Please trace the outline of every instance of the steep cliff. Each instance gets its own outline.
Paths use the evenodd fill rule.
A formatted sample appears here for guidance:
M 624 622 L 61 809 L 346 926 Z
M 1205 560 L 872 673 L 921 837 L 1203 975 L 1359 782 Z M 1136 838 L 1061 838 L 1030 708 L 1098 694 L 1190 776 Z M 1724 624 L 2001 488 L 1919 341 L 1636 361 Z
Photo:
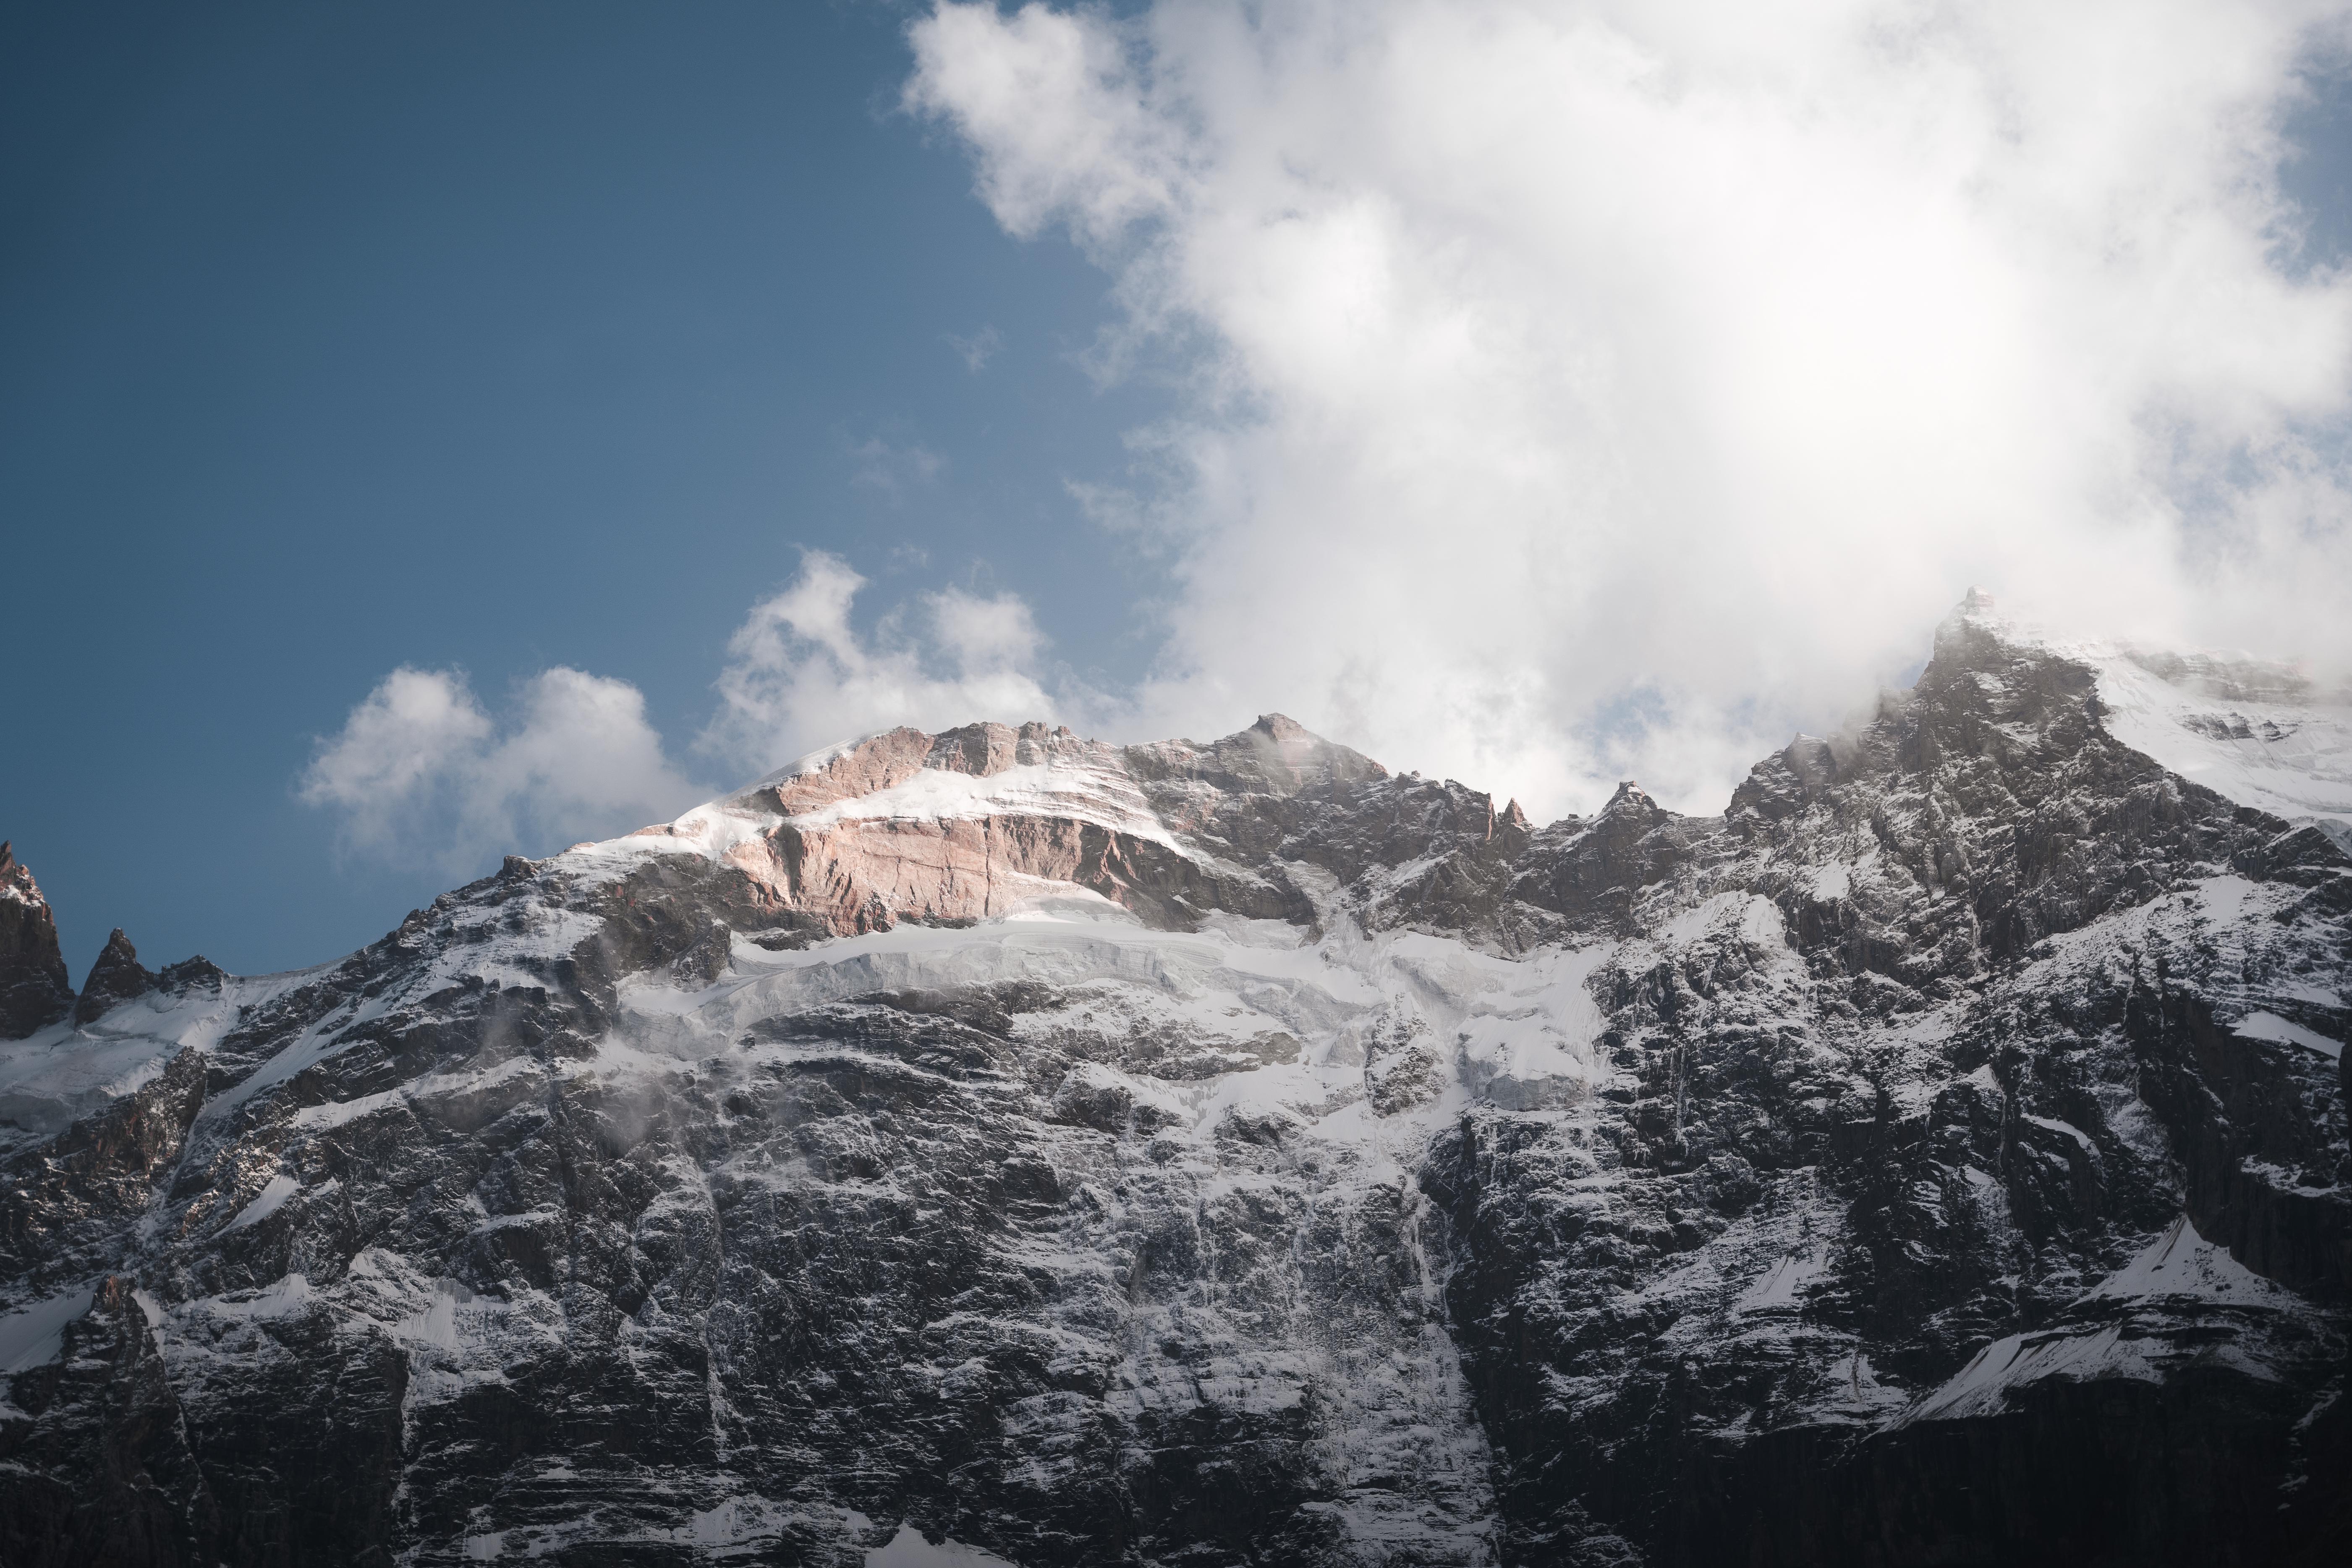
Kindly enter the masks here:
M 1458 784 L 1398 776 L 1276 716 L 1216 743 L 1111 747 L 1038 726 L 893 732 L 824 754 L 658 829 L 505 867 L 335 965 L 250 980 L 190 963 L 150 977 L 123 942 L 75 1006 L 61 968 L 0 1049 L 8 1151 L 0 1196 L 0 1560 L 12 1563 L 859 1563 L 907 1526 L 1022 1563 L 2323 1563 L 2352 1546 L 2346 1343 L 2352 1217 L 2341 1045 L 2352 1029 L 2352 867 L 2333 795 L 2343 711 L 2262 673 L 2040 643 L 1970 605 L 1944 626 L 1925 675 L 1861 729 L 1762 762 L 1718 819 L 1676 817 L 1628 784 L 1598 814 L 1542 827 Z
M 0 1038 L 18 1038 L 68 1016 L 75 998 L 59 947 L 54 918 L 29 869 L 15 859 L 11 844 L 0 841 Z

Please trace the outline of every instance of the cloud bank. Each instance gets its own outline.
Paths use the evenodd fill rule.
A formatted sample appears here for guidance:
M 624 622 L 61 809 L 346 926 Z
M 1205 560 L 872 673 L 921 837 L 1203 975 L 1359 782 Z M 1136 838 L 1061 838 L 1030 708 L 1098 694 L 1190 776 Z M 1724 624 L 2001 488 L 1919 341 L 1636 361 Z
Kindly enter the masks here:
M 1171 553 L 1174 576 L 1160 666 L 1128 715 L 1138 731 L 1212 731 L 1271 704 L 1389 760 L 1516 790 L 1549 811 L 1588 803 L 1626 773 L 1682 805 L 1710 809 L 1759 751 L 1838 713 L 1919 655 L 1931 623 L 1973 583 L 2032 615 L 2158 640 L 2243 644 L 2331 662 L 2347 654 L 2344 433 L 2352 283 L 2293 267 L 2298 216 L 2279 190 L 2283 118 L 2347 36 L 2341 6 L 2290 4 L 1779 4 L 1163 0 L 1126 22 L 1097 11 L 946 4 L 915 25 L 907 106 L 962 138 L 988 206 L 1013 235 L 1066 231 L 1115 279 L 1123 354 L 1163 353 L 1189 374 L 1183 411 L 1142 440 L 1150 460 L 1129 496 L 1096 499 Z
M 2253 0 L 1950 5 L 1852 0 L 1737 5 L 1675 0 L 1162 0 L 1123 20 L 1098 10 L 944 3 L 912 25 L 905 107 L 966 150 L 982 199 L 1012 235 L 1067 234 L 1108 277 L 1118 320 L 1087 363 L 1100 374 L 1147 363 L 1182 389 L 1174 416 L 1130 436 L 1131 481 L 1073 493 L 1165 573 L 1148 606 L 1160 653 L 1136 689 L 1103 694 L 1066 677 L 1022 598 L 945 590 L 899 604 L 861 636 L 850 616 L 864 579 L 820 553 L 736 632 L 697 752 L 730 785 L 821 743 L 893 724 L 1054 718 L 1112 738 L 1222 734 L 1276 707 L 1388 762 L 1517 795 L 1541 816 L 1590 807 L 1626 775 L 1683 809 L 1715 810 L 1755 756 L 1851 710 L 1924 653 L 1931 626 L 1971 584 L 2053 624 L 2178 646 L 2242 646 L 2339 671 L 2352 664 L 2347 425 L 2352 406 L 2352 274 L 2300 256 L 2301 216 L 2280 188 L 2285 116 L 2348 57 L 2347 6 Z M 627 685 L 564 669 L 538 676 L 502 726 L 447 672 L 399 670 L 359 708 L 305 777 L 303 797 L 343 814 L 353 847 L 386 854 L 443 825 L 454 857 L 635 826 L 693 797 Z M 872 442 L 859 480 L 900 490 L 938 479 L 944 458 Z

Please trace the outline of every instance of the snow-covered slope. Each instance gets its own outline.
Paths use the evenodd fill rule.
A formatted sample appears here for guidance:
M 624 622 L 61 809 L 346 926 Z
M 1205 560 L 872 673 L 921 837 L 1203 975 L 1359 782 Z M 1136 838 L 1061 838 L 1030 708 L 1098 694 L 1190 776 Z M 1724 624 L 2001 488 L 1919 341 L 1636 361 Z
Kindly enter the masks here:
M 2352 1196 L 2340 1044 L 2352 1031 L 2352 863 L 2336 839 L 2171 772 L 2125 705 L 2189 735 L 2179 673 L 2032 638 L 1974 605 L 1946 624 L 1926 675 L 1863 730 L 1763 761 L 1719 818 L 1678 818 L 1628 786 L 1598 814 L 1542 827 L 1462 785 L 1398 777 L 1275 716 L 1223 742 L 1112 748 L 1039 726 L 893 732 L 833 750 L 659 828 L 506 867 L 337 965 L 261 980 L 139 968 L 126 941 L 66 1016 L 0 1047 L 0 1112 L 16 1129 L 0 1206 L 0 1561 L 644 1563 L 1627 1563 L 2326 1560 L 2347 1541 L 2344 1305 L 2352 1289 Z M 2320 806 L 2331 753 L 2263 752 L 2270 798 Z
M 2179 774 L 2241 803 L 2292 821 L 2317 818 L 2352 826 L 2352 704 L 2311 699 L 2293 681 L 2253 683 L 2239 678 L 2272 672 L 2238 666 L 2201 666 L 2145 655 L 2102 658 L 2099 688 L 2110 733 Z
M 2325 823 L 2339 843 L 2352 844 L 2352 690 L 2321 689 L 2292 668 L 2241 654 L 2180 653 L 2116 642 L 2055 637 L 1999 617 L 1990 597 L 1973 592 L 1956 616 L 2016 645 L 2040 647 L 2094 672 L 2105 732 L 2177 774 L 2236 802 L 2293 823 Z

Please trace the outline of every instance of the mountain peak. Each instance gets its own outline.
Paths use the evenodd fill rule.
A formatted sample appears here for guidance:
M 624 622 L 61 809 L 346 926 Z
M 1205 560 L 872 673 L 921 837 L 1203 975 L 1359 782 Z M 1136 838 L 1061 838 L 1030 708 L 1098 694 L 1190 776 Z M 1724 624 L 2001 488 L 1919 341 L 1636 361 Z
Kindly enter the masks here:
M 1628 779 L 1620 783 L 1610 800 L 1603 807 L 1601 815 L 1607 816 L 1626 813 L 1654 814 L 1660 810 L 1655 802 L 1636 781 Z
M 121 928 L 114 928 L 99 957 L 95 961 L 73 1010 L 73 1021 L 78 1025 L 92 1022 L 117 1005 L 150 992 L 156 987 L 156 977 L 139 963 L 135 948 Z
M 1301 740 L 1311 742 L 1319 742 L 1321 739 L 1287 716 L 1277 712 L 1260 715 L 1251 728 L 1276 741 Z
M 75 996 L 59 947 L 54 917 L 29 868 L 14 858 L 12 843 L 0 842 L 0 1038 L 20 1038 L 68 1016 Z

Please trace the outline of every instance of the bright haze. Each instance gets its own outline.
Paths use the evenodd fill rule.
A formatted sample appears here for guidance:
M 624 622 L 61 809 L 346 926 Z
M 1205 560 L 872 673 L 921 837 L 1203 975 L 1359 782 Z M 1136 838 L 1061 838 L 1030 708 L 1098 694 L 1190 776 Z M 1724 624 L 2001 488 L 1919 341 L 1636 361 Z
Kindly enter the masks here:
M 530 101 L 420 174 L 385 136 L 373 174 L 404 190 L 408 221 L 498 236 L 513 298 L 444 343 L 433 384 L 478 417 L 442 418 L 429 398 L 354 416 L 350 474 L 400 499 L 379 523 L 403 607 L 299 613 L 310 665 L 249 637 L 194 678 L 268 693 L 162 755 L 76 734 L 93 710 L 62 654 L 41 789 L 8 781 L 5 821 L 83 950 L 120 922 L 160 960 L 200 945 L 247 970 L 331 958 L 453 879 L 668 816 L 819 745 L 890 725 L 1050 718 L 1113 740 L 1222 734 L 1275 709 L 1391 763 L 1517 796 L 1539 818 L 1594 807 L 1625 776 L 1682 810 L 1712 811 L 1762 752 L 1831 726 L 1916 669 L 1935 624 L 1971 585 L 2048 625 L 2168 647 L 2246 648 L 2334 683 L 2352 664 L 2347 430 L 2352 379 L 2344 84 L 2352 7 L 2314 5 L 1529 4 L 1165 0 L 1135 7 L 811 5 L 794 21 L 720 7 L 643 17 L 524 7 L 485 32 L 426 8 L 365 76 L 394 104 Z M 198 132 L 230 115 L 265 142 L 326 116 L 276 34 L 205 38 L 216 92 L 183 94 Z M 575 388 L 467 377 L 522 319 L 540 352 L 592 364 L 598 411 L 520 447 L 475 446 L 465 432 Z M 240 625 L 352 588 L 349 556 L 303 560 L 299 506 L 256 485 L 215 526 L 283 515 L 265 592 L 226 583 Z M 19 239 L 12 264 L 12 335 L 79 364 L 104 330 L 26 326 L 67 283 L 57 247 Z M 609 294 L 542 321 L 534 246 L 571 270 L 634 258 Z M 36 510 L 56 528 L 163 527 L 161 493 L 131 489 L 116 507 Z M 17 495 L 81 494 L 47 437 L 5 449 Z M 270 222 L 383 205 L 364 181 L 277 191 Z M 137 450 L 148 434 L 86 389 L 68 449 Z M 295 281 L 333 319 L 367 250 L 310 250 Z M 201 395 L 275 405 L 325 371 L 273 361 Z M 165 843 L 208 836 L 202 870 L 102 847 L 137 810 Z M 239 878 L 254 952 L 213 933 L 205 889 Z M 152 821 L 166 773 L 224 802 L 204 823 Z M 196 701 L 185 664 L 160 653 L 111 678 Z M 418 352 L 400 332 L 343 342 L 362 377 Z M 67 233 L 104 174 L 43 174 Z M 541 190 L 593 190 L 599 226 L 577 231 Z M 523 462 L 574 486 L 552 507 L 515 482 Z M 472 310 L 478 282 L 459 266 L 432 286 Z M 643 237 L 709 233 L 675 255 Z

